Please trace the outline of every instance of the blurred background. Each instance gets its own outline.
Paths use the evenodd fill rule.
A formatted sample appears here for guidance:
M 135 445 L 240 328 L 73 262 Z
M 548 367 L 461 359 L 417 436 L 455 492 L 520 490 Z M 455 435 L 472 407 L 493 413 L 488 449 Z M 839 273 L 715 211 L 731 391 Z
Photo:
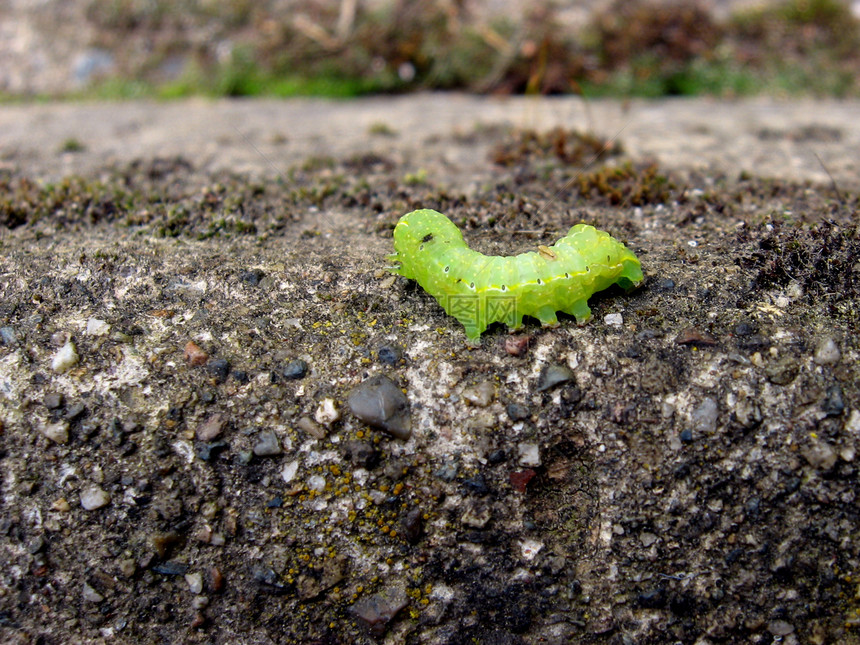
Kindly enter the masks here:
M 860 87 L 860 1 L 840 0 L 703 0 L 699 2 L 570 0 L 117 0 L 4 0 L 0 4 L 0 97 L 8 100 L 68 97 L 107 98 L 207 96 L 280 96 L 313 95 L 343 97 L 424 90 L 461 90 L 491 94 L 578 94 L 590 96 L 748 95 L 757 93 L 826 96 L 856 96 Z

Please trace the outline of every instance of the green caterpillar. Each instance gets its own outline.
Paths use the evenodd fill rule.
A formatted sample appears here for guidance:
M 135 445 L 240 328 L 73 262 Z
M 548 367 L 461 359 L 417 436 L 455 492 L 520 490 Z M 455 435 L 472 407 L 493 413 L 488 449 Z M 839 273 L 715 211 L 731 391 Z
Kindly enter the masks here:
M 402 216 L 394 230 L 395 253 L 388 258 L 397 263 L 392 272 L 416 281 L 437 300 L 446 312 L 463 324 L 467 338 L 474 343 L 493 322 L 503 322 L 513 330 L 521 328 L 524 315 L 536 318 L 545 326 L 557 326 L 557 310 L 572 315 L 581 325 L 592 316 L 587 301 L 595 293 L 616 284 L 628 291 L 643 281 L 640 261 L 629 249 L 606 233 L 588 225 L 578 224 L 552 246 L 510 257 L 487 256 L 468 248 L 459 229 L 444 214 L 424 208 Z

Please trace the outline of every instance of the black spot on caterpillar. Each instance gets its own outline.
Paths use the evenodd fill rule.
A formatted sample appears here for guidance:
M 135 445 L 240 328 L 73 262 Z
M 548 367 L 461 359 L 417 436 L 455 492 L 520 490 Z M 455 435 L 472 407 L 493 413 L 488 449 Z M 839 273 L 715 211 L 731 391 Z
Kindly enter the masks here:
M 537 250 L 509 257 L 487 256 L 468 248 L 459 229 L 444 215 L 433 210 L 424 209 L 411 212 L 400 219 L 394 231 L 395 253 L 388 258 L 397 263 L 392 272 L 417 281 L 448 313 L 463 324 L 469 341 L 475 341 L 493 322 L 502 322 L 512 329 L 520 329 L 524 315 L 536 318 L 545 326 L 557 325 L 557 310 L 574 316 L 580 324 L 592 317 L 587 301 L 595 293 L 616 284 L 629 291 L 643 281 L 640 261 L 629 249 L 606 233 L 586 224 L 577 224 L 551 247 L 539 246 Z

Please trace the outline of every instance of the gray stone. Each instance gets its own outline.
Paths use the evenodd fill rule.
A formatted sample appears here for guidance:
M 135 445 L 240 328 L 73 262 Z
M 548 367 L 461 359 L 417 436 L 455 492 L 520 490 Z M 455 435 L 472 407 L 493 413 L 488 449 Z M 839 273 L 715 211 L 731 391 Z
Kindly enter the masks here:
M 348 398 L 348 404 L 352 413 L 361 420 L 369 425 L 385 430 L 397 438 L 407 440 L 411 435 L 411 419 L 408 399 L 394 382 L 384 375 L 377 375 L 368 379 L 353 389 Z

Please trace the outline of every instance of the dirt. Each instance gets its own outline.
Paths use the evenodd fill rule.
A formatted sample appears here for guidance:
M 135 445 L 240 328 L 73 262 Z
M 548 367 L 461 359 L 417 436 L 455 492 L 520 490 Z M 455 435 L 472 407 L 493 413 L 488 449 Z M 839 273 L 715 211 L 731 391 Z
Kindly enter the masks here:
M 860 233 L 857 226 L 856 123 L 844 119 L 857 105 L 683 102 L 584 105 L 577 101 L 517 102 L 431 94 L 388 101 L 134 104 L 3 107 L 4 167 L 0 179 L 0 457 L 2 464 L 0 635 L 9 643 L 570 643 L 857 643 L 860 625 L 857 449 L 860 431 L 857 319 Z M 460 326 L 418 287 L 385 271 L 393 227 L 401 214 L 423 206 L 447 213 L 483 252 L 508 255 L 552 242 L 581 220 L 608 231 L 638 253 L 647 279 L 636 292 L 606 291 L 592 298 L 593 320 L 580 327 L 571 317 L 546 330 L 533 321 L 515 336 L 495 325 L 471 348 Z M 388 376 L 408 396 L 412 433 L 404 441 L 361 423 L 346 405 L 353 388 L 379 373 Z M 593 160 L 595 138 L 608 150 Z

